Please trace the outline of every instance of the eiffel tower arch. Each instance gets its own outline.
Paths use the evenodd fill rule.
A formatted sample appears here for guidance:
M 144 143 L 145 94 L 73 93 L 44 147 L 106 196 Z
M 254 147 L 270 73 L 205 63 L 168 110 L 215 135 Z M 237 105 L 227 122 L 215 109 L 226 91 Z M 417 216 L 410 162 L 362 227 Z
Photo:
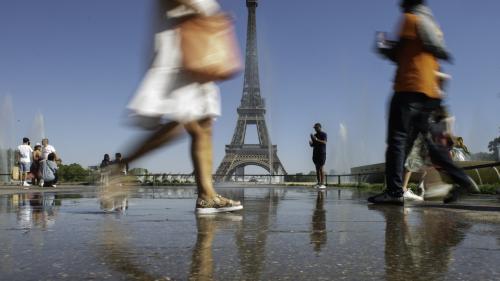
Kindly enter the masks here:
M 233 175 L 239 176 L 243 175 L 245 166 L 258 166 L 268 171 L 271 175 L 276 174 L 287 174 L 277 154 L 277 146 L 271 144 L 270 138 L 265 119 L 265 102 L 260 93 L 260 86 L 258 66 L 257 38 L 256 27 L 256 9 L 258 5 L 258 0 L 247 0 L 248 16 L 245 70 L 243 93 L 240 106 L 237 108 L 238 118 L 236 126 L 231 143 L 226 146 L 224 157 L 216 172 L 216 181 L 229 181 Z M 245 136 L 248 125 L 255 125 L 257 130 L 259 144 L 245 144 Z

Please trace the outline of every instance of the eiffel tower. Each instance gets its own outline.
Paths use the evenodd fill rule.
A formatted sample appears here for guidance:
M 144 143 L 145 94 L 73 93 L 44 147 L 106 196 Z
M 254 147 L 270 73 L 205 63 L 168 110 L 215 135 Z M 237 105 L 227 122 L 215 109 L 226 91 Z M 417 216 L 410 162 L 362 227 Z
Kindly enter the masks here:
M 243 93 L 240 105 L 237 110 L 238 114 L 238 120 L 231 143 L 225 147 L 226 154 L 216 172 L 216 181 L 229 181 L 233 175 L 238 176 L 244 176 L 244 166 L 258 166 L 263 168 L 271 174 L 287 174 L 277 155 L 277 146 L 270 143 L 270 139 L 266 124 L 265 117 L 266 112 L 264 99 L 260 96 L 260 87 L 258 67 L 257 42 L 256 31 L 256 9 L 258 5 L 258 0 L 246 0 L 248 11 L 248 18 L 245 71 Z M 244 144 L 247 125 L 255 125 L 257 129 L 259 144 Z

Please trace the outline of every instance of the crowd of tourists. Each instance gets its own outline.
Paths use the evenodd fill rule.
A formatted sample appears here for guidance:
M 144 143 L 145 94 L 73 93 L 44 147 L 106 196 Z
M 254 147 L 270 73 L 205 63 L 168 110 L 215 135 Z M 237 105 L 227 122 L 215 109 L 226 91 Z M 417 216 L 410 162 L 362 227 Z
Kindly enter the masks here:
M 49 144 L 49 140 L 46 138 L 42 139 L 41 143 L 36 143 L 33 148 L 29 138 L 24 137 L 21 145 L 18 146 L 16 150 L 16 159 L 19 169 L 19 173 L 20 185 L 26 187 L 33 185 L 37 185 L 43 187 L 56 187 L 58 179 L 57 171 L 58 169 L 58 165 L 61 161 L 56 154 L 56 150 L 53 146 Z

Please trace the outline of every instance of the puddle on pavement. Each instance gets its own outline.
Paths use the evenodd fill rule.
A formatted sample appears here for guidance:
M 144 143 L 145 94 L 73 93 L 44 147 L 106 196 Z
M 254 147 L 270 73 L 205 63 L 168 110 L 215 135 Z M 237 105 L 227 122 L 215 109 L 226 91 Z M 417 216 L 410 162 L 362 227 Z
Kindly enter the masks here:
M 194 214 L 195 188 L 146 188 L 140 187 L 104 206 L 97 198 L 97 192 L 38 192 L 0 196 L 0 279 L 5 280 L 288 280 L 363 280 L 498 280 L 500 276 L 500 223 L 494 219 L 482 220 L 486 213 L 468 211 L 458 212 L 433 208 L 404 208 L 388 206 L 370 206 L 365 203 L 365 196 L 353 190 L 332 190 L 321 192 L 303 188 L 220 188 L 222 195 L 243 201 L 244 211 L 218 215 L 198 216 Z M 490 218 L 500 215 L 493 213 L 487 213 Z

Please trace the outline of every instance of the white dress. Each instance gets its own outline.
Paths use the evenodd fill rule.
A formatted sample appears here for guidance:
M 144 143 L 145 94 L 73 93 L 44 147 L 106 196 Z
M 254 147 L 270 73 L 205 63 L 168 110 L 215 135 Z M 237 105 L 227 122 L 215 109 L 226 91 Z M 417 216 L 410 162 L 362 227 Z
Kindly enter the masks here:
M 220 96 L 218 86 L 212 82 L 200 84 L 184 73 L 182 67 L 182 53 L 178 28 L 171 28 L 155 34 L 155 57 L 153 62 L 142 81 L 136 93 L 127 106 L 133 123 L 147 129 L 153 129 L 168 121 L 176 121 L 182 123 L 203 119 L 209 117 L 215 118 L 221 114 Z M 217 3 L 213 0 L 197 1 L 201 3 Z M 173 17 L 170 12 L 168 16 Z

